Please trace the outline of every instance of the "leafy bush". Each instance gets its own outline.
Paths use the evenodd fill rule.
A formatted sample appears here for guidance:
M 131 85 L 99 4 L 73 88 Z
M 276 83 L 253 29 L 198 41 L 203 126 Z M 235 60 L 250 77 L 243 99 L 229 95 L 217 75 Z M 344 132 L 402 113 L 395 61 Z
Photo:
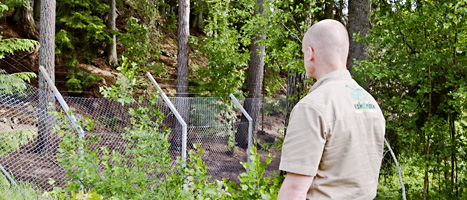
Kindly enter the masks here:
M 207 16 L 205 30 L 206 36 L 200 42 L 195 38 L 190 38 L 190 46 L 197 46 L 209 60 L 206 64 L 206 67 L 202 66 L 193 66 L 193 74 L 190 74 L 190 81 L 198 87 L 190 87 L 190 92 L 198 94 L 205 94 L 208 90 L 210 95 L 227 96 L 231 93 L 239 94 L 238 88 L 241 88 L 245 78 L 245 70 L 247 70 L 249 54 L 243 45 L 242 36 L 236 29 L 233 23 L 236 20 L 231 16 L 227 17 L 226 13 L 231 12 L 230 1 L 215 0 L 208 3 L 209 15 Z
M 16 51 L 27 51 L 31 50 L 35 48 L 39 45 L 39 42 L 34 40 L 28 39 L 20 39 L 16 38 L 2 39 L 2 37 L 0 34 L 0 59 L 4 58 L 4 54 L 6 53 L 8 54 L 12 54 Z
M 102 77 L 101 76 L 88 73 L 81 71 L 76 72 L 75 70 L 71 70 L 67 75 L 68 80 L 66 83 L 66 87 L 67 87 L 69 91 L 81 93 L 85 88 L 90 86 L 94 83 L 98 82 Z
M 143 24 L 137 19 L 133 17 L 130 17 L 127 22 L 126 28 L 127 29 L 120 34 L 120 41 L 123 47 L 126 47 L 126 49 L 123 53 L 123 57 L 124 56 L 131 60 L 135 62 L 144 68 L 138 71 L 152 70 L 154 74 L 165 76 L 169 73 L 164 69 L 164 64 L 152 62 L 157 59 L 160 54 L 158 44 L 154 44 L 150 37 L 150 32 L 147 26 Z
M 272 199 L 276 199 L 283 179 L 278 174 L 274 174 L 273 177 L 263 177 L 267 166 L 271 163 L 272 159 L 271 160 L 272 155 L 270 153 L 268 158 L 266 158 L 264 163 L 260 161 L 260 156 L 257 151 L 256 147 L 251 147 L 250 164 L 246 163 L 241 163 L 247 172 L 242 173 L 238 176 L 240 181 L 240 185 L 238 185 L 232 181 L 226 184 L 227 191 L 231 194 L 232 199 L 262 199 L 267 200 Z M 223 181 L 226 181 L 225 177 Z

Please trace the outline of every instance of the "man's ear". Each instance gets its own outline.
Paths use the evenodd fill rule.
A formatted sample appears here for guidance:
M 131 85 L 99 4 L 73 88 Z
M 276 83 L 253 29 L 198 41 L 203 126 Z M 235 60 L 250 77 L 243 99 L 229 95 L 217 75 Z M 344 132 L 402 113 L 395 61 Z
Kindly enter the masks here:
M 314 60 L 315 54 L 314 49 L 310 46 L 309 45 L 306 49 L 307 59 L 308 57 L 309 61 L 313 61 Z

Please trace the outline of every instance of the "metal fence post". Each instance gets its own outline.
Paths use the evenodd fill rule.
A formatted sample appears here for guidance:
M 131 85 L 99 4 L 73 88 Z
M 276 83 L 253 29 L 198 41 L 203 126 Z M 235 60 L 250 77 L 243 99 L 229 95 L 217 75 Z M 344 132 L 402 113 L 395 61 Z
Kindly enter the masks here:
M 77 121 L 75 117 L 72 113 L 69 112 L 69 107 L 50 78 L 47 73 L 47 72 L 43 66 L 40 66 L 39 69 L 42 74 L 46 80 L 47 83 L 49 84 L 53 91 L 55 96 L 59 103 L 62 107 L 71 121 L 72 122 L 72 126 L 78 131 L 78 135 L 81 140 L 84 136 L 84 132 L 80 125 L 77 124 Z
M 41 64 L 39 67 L 40 74 L 41 72 L 42 74 L 53 91 L 56 98 L 70 120 L 73 127 L 77 130 L 78 134 L 78 137 L 81 141 L 84 137 L 84 131 L 81 126 L 77 124 L 77 121 L 75 117 L 70 111 L 69 107 L 56 87 L 54 83 L 48 75 L 47 71 L 45 69 Z M 83 153 L 82 147 L 78 147 L 80 155 L 80 160 L 83 160 L 83 156 L 84 152 Z
M 250 152 L 252 141 L 252 129 L 253 121 L 251 117 L 239 102 L 237 98 L 231 93 L 230 95 L 229 95 L 236 105 L 241 111 L 245 116 L 247 119 L 249 124 L 248 129 L 248 141 L 247 156 L 247 160 L 248 166 L 250 166 L 250 156 L 251 152 Z M 247 168 L 247 172 L 249 171 L 249 167 Z
M 10 182 L 12 184 L 15 186 L 17 186 L 17 183 L 16 182 L 3 167 L 0 163 L 0 170 L 3 174 Z
M 405 188 L 402 178 L 400 167 L 397 160 L 395 155 L 390 146 L 389 143 L 385 137 L 384 140 L 384 141 L 390 152 L 395 162 L 397 169 L 398 169 L 399 179 L 401 186 L 402 192 L 402 196 L 403 200 L 406 200 Z
M 186 151 L 187 137 L 187 125 L 186 123 L 179 113 L 175 107 L 162 90 L 149 72 L 147 72 L 146 75 L 157 89 L 165 102 L 168 105 L 170 109 L 174 114 L 176 118 L 182 126 L 182 153 L 181 157 L 182 161 L 182 166 L 185 167 L 186 165 L 186 157 L 187 149 Z

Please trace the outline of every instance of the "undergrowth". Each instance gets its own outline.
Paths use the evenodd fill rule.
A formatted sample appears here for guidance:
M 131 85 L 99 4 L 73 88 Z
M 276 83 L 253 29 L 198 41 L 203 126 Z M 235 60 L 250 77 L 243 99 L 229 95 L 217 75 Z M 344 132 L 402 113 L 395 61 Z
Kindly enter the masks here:
M 63 117 L 63 113 L 55 112 L 56 116 L 62 121 L 61 125 L 56 125 L 55 130 L 63 139 L 58 150 L 59 161 L 66 170 L 67 177 L 71 179 L 64 188 L 57 187 L 46 195 L 59 199 L 65 199 L 76 198 L 77 194 L 87 195 L 94 198 L 115 199 L 276 199 L 282 177 L 275 175 L 271 177 L 264 177 L 265 170 L 271 161 L 272 154 L 262 162 L 256 148 L 251 148 L 250 164 L 242 163 L 246 171 L 238 176 L 239 184 L 232 181 L 228 182 L 225 178 L 221 180 L 211 180 L 204 162 L 201 158 L 204 149 L 197 147 L 189 151 L 186 162 L 182 161 L 180 157 L 171 157 L 169 150 L 170 144 L 168 140 L 170 130 L 161 126 L 165 115 L 153 107 L 161 100 L 155 94 L 148 98 L 132 98 L 135 87 L 133 80 L 135 75 L 136 65 L 124 57 L 120 70 L 124 78 L 118 80 L 114 86 L 101 88 L 102 95 L 124 105 L 131 105 L 128 111 L 130 116 L 131 125 L 125 128 L 126 134 L 121 135 L 125 142 L 124 150 L 112 150 L 105 146 L 97 147 L 100 140 L 99 134 L 88 134 L 82 138 L 69 131 L 67 122 Z M 85 123 L 80 123 L 87 131 L 92 131 L 92 121 L 84 118 Z

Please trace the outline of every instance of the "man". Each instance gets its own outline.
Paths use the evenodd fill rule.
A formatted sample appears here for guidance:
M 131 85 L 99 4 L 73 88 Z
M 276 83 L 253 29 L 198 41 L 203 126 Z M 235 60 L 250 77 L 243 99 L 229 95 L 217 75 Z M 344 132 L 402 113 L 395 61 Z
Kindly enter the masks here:
M 372 199 L 376 196 L 379 172 L 381 166 L 385 129 L 385 121 L 382 113 L 375 99 L 354 81 L 346 67 L 349 45 L 348 33 L 342 24 L 334 20 L 323 20 L 312 26 L 306 33 L 302 42 L 302 51 L 304 55 L 304 63 L 307 75 L 317 80 L 308 93 L 292 110 L 291 116 L 283 146 L 279 169 L 288 172 L 278 195 L 278 199 L 337 199 L 341 200 Z

